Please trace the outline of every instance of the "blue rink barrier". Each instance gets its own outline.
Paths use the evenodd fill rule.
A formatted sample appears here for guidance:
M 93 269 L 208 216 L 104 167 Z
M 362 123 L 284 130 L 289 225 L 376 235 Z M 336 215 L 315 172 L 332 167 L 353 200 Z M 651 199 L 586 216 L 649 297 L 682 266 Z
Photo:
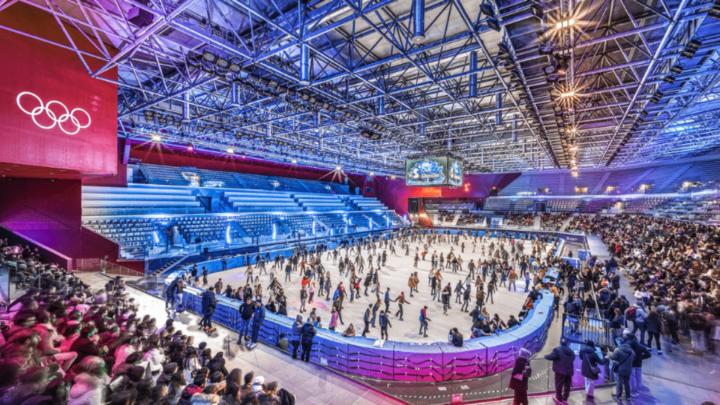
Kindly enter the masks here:
M 542 296 L 519 325 L 495 335 L 466 340 L 463 347 L 455 347 L 446 342 L 420 343 L 386 341 L 382 347 L 374 346 L 376 340 L 362 337 L 344 337 L 339 333 L 319 328 L 313 344 L 310 361 L 314 363 L 342 373 L 381 380 L 420 382 L 436 382 L 484 377 L 512 368 L 520 348 L 525 348 L 534 353 L 541 349 L 546 339 L 548 329 L 553 317 L 553 295 L 548 291 L 542 291 Z M 259 341 L 270 346 L 277 346 L 281 334 L 290 338 L 293 318 L 268 312 L 259 334 Z M 235 331 L 239 330 L 239 301 L 217 295 L 218 303 L 212 320 Z M 182 300 L 185 308 L 201 314 L 201 290 L 191 287 L 185 287 Z M 414 327 L 420 327 L 408 318 L 408 322 Z

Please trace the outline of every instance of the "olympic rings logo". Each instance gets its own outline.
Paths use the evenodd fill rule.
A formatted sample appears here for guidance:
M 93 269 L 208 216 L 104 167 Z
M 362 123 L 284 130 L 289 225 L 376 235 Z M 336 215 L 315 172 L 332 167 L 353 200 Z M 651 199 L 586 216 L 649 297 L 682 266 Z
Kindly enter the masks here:
M 16 104 L 22 112 L 30 116 L 35 125 L 42 129 L 49 130 L 56 127 L 67 135 L 71 136 L 75 135 L 82 129 L 88 128 L 91 123 L 91 118 L 88 112 L 81 108 L 76 108 L 69 110 L 67 106 L 58 100 L 51 100 L 46 103 L 36 94 L 28 91 L 19 92 L 16 98 Z

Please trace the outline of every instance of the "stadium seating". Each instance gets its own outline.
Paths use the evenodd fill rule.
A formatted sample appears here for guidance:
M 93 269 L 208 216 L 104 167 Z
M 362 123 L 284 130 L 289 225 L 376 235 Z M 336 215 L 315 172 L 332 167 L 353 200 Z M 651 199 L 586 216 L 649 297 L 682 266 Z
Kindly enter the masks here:
M 362 196 L 358 195 L 349 195 L 345 197 L 347 202 L 349 203 L 351 207 L 361 210 L 387 210 L 387 207 L 375 198 Z
M 194 197 L 191 190 L 177 187 L 149 186 L 109 187 L 84 186 L 82 197 L 82 211 L 84 216 L 127 215 L 150 214 L 189 214 L 206 212 L 199 201 Z
M 284 240 L 290 238 L 332 235 L 390 228 L 402 225 L 402 219 L 376 199 L 347 194 L 347 186 L 334 183 L 207 170 L 187 167 L 168 167 L 157 165 L 140 164 L 135 166 L 133 178 L 150 184 L 131 184 L 127 187 L 104 187 L 88 186 L 83 188 L 83 225 L 120 244 L 122 257 L 139 258 L 193 253 L 203 248 L 215 250 Z
M 312 211 L 316 212 L 325 211 L 340 211 L 347 210 L 348 208 L 345 203 L 341 200 L 336 195 L 332 194 L 304 193 L 293 193 L 292 195 L 299 204 L 306 211 Z
M 302 211 L 302 206 L 300 206 L 290 193 L 277 191 L 243 189 L 243 190 L 224 191 L 224 197 L 235 211 L 242 212 L 286 212 L 285 213 Z

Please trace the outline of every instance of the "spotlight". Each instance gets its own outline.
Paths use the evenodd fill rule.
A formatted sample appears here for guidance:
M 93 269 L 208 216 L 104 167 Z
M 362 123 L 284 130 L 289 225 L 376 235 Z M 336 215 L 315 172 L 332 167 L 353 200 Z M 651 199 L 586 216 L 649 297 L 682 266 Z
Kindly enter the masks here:
M 694 39 L 689 41 L 685 48 L 681 53 L 682 56 L 686 58 L 692 58 L 702 44 L 700 41 Z
M 570 90 L 560 93 L 560 97 L 561 99 L 565 99 L 575 97 L 577 96 L 577 94 L 575 90 Z
M 194 150 L 194 146 L 192 144 L 188 144 L 186 148 L 187 151 L 189 152 L 193 152 Z
M 569 18 L 569 19 L 562 21 L 557 22 L 555 25 L 555 29 L 559 30 L 562 29 L 571 27 L 575 25 L 577 21 L 573 18 Z
M 227 153 L 230 154 L 234 154 L 235 152 L 235 151 L 232 147 L 228 147 L 226 150 Z
M 675 81 L 676 80 L 674 76 L 669 75 L 664 77 L 663 81 L 670 84 L 673 84 Z
M 217 57 L 217 56 L 212 53 L 208 51 L 204 51 L 203 55 L 203 59 L 211 63 L 213 63 L 216 61 Z
M 372 171 L 370 171 L 369 174 L 370 177 L 374 176 L 376 174 Z
M 715 0 L 713 6 L 707 15 L 713 18 L 720 19 L 720 0 Z
M 340 165 L 336 165 L 335 170 L 338 171 L 342 171 L 342 166 Z
M 293 164 L 297 164 L 297 160 L 296 159 L 292 159 L 291 162 Z
M 659 90 L 657 90 L 653 95 L 650 100 L 650 102 L 654 103 L 658 103 L 663 96 L 665 94 Z
M 488 18 L 486 21 L 488 27 L 497 32 L 501 32 L 501 28 L 499 22 L 496 18 Z
M 162 137 L 158 134 L 152 134 L 151 136 L 151 140 L 154 142 L 158 143 L 162 141 Z
M 215 62 L 217 67 L 223 70 L 227 70 L 229 68 L 230 64 L 228 60 L 222 58 L 218 58 Z
M 491 3 L 484 3 L 480 5 L 480 9 L 481 13 L 482 13 L 488 17 L 495 17 L 495 13 Z

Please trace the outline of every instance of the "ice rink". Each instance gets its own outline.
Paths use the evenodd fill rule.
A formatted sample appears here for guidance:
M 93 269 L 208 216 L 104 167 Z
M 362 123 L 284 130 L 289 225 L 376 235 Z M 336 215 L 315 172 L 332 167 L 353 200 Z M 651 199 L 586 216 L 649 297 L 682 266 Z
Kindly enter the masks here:
M 404 251 L 398 247 L 397 256 L 388 252 L 387 264 L 382 269 L 379 277 L 382 293 L 389 287 L 391 299 L 395 299 L 402 289 L 409 304 L 404 305 L 404 321 L 394 316 L 398 308 L 396 301 L 390 304 L 391 324 L 389 331 L 390 340 L 428 342 L 446 340 L 450 329 L 456 326 L 468 339 L 472 323 L 469 314 L 460 310 L 461 304 L 456 304 L 454 288 L 458 281 L 464 281 L 468 275 L 467 263 L 472 259 L 476 262 L 489 258 L 487 254 L 492 240 L 498 245 L 500 239 L 477 240 L 473 254 L 473 238 L 461 239 L 466 245 L 465 252 L 458 255 L 463 261 L 462 270 L 454 273 L 449 269 L 442 269 L 442 286 L 450 282 L 453 289 L 451 308 L 444 316 L 442 302 L 432 299 L 428 278 L 431 267 L 430 257 L 434 251 L 447 256 L 452 246 L 456 254 L 460 252 L 460 248 L 449 243 L 438 243 L 431 245 L 425 261 L 420 260 L 417 269 L 413 265 L 416 246 L 422 251 L 422 244 L 410 242 L 410 255 L 406 257 Z M 494 302 L 485 304 L 490 315 L 497 313 L 505 322 L 512 313 L 516 317 L 526 297 L 524 279 L 519 277 L 517 281 L 517 291 L 508 291 L 507 287 L 501 285 L 498 276 L 498 288 L 494 295 Z M 368 305 L 375 302 L 375 294 L 364 295 L 350 303 L 348 295 L 344 302 L 342 314 L 345 326 L 338 324 L 336 331 L 341 333 L 351 321 L 354 325 L 358 336 L 363 330 L 363 314 Z M 284 271 L 278 270 L 277 275 L 285 290 L 288 316 L 293 318 L 300 312 L 300 275 L 295 271 L 289 283 L 284 282 Z M 219 279 L 235 288 L 245 284 L 245 267 L 208 274 L 209 285 L 213 285 Z M 313 307 L 321 318 L 322 326 L 327 328 L 333 301 L 317 297 L 305 307 L 304 319 Z M 322 259 L 323 266 L 331 272 L 332 287 L 330 296 L 341 279 L 346 287 L 350 285 L 348 274 L 340 278 L 338 266 L 324 253 Z M 419 312 L 424 305 L 428 305 L 429 326 L 427 339 L 419 334 Z M 418 291 L 411 299 L 409 294 L 408 279 L 413 271 L 418 271 L 419 280 Z M 264 302 L 268 299 L 267 285 L 270 281 L 270 274 L 261 276 Z M 532 241 L 518 239 L 517 243 L 523 243 L 525 255 L 532 251 Z M 380 338 L 379 323 L 371 329 L 367 336 L 373 338 Z M 473 282 L 469 310 L 474 308 L 476 290 Z M 511 243 L 507 242 L 503 245 L 509 252 Z M 548 245 L 542 254 L 543 260 L 547 253 Z M 340 257 L 344 256 L 345 249 L 341 249 Z M 517 265 L 511 259 L 511 263 L 517 270 Z M 272 262 L 266 268 L 271 272 Z M 486 255 L 481 254 L 484 244 Z M 363 250 L 363 256 L 367 257 L 367 251 Z M 377 248 L 379 254 L 383 249 Z M 361 286 L 361 294 L 365 288 Z M 259 274 L 256 268 L 254 274 Z

